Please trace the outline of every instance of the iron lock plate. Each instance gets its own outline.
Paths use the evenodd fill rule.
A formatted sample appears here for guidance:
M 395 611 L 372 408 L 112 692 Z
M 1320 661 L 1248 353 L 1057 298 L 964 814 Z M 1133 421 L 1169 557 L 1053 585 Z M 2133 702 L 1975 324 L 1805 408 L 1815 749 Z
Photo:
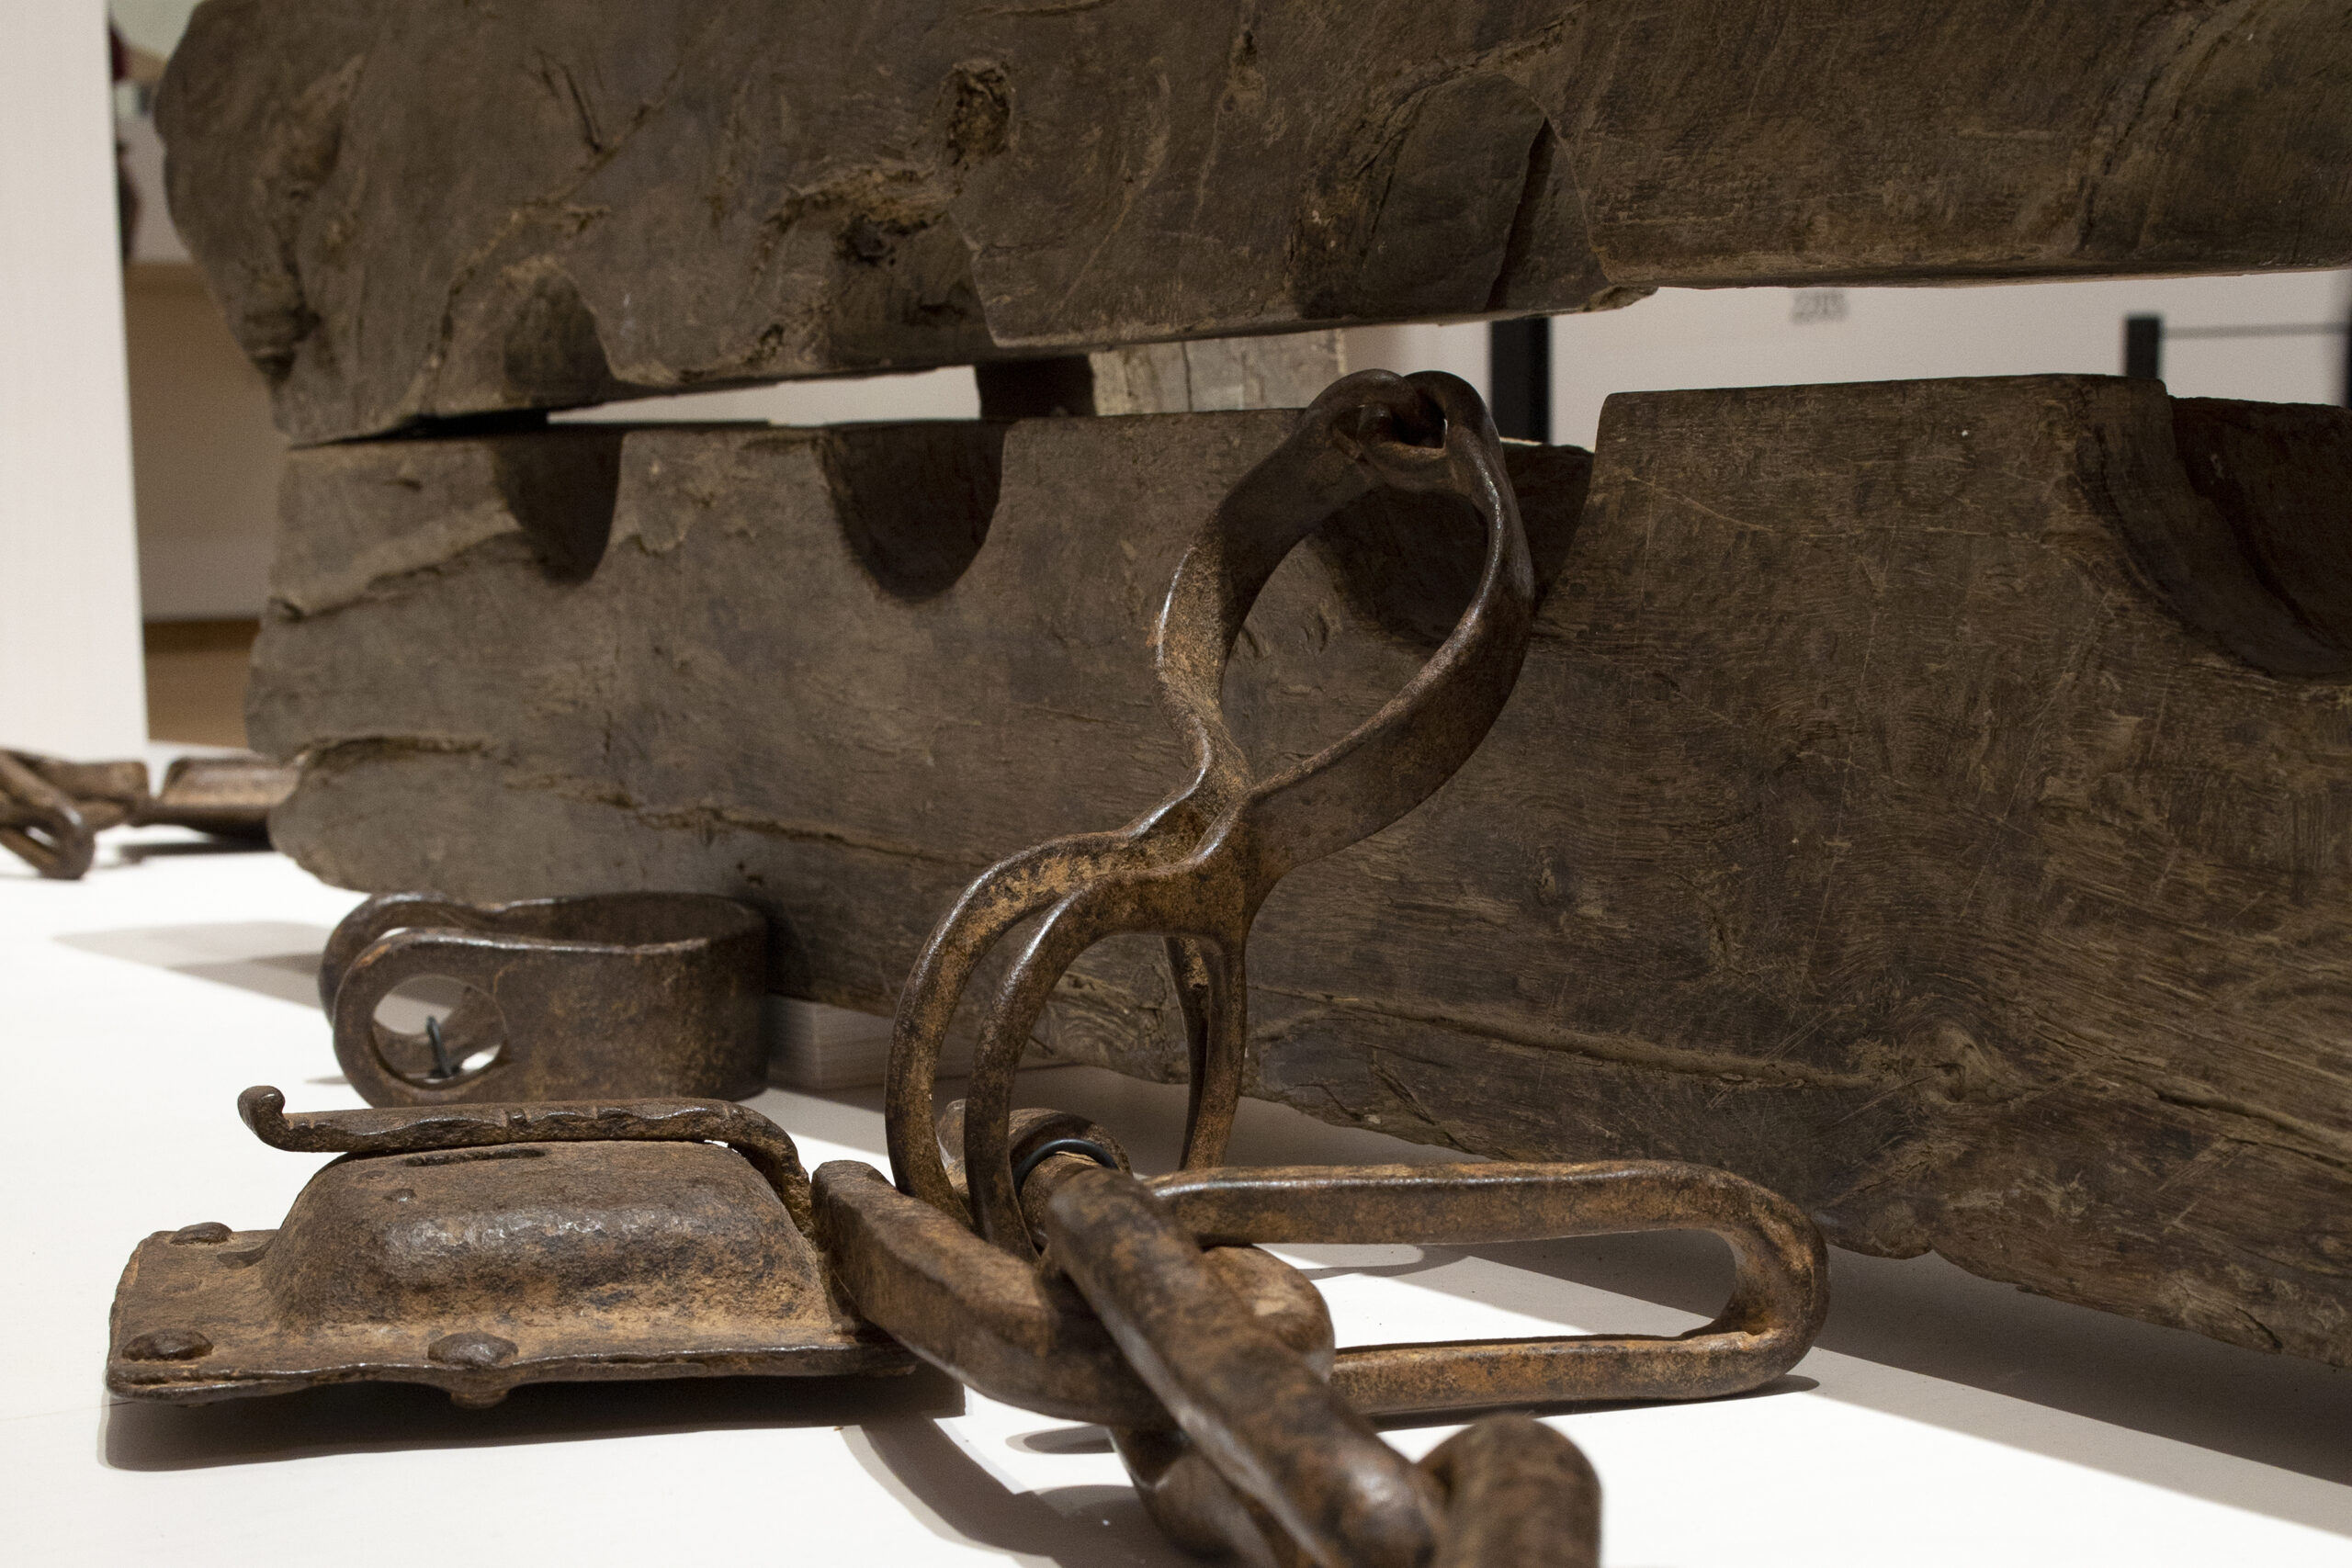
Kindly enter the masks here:
M 197 1402 L 356 1381 L 417 1382 L 446 1389 L 462 1405 L 490 1405 L 524 1382 L 737 1375 L 876 1374 L 911 1371 L 916 1359 L 837 1299 L 823 1261 L 803 1229 L 807 1187 L 795 1156 L 780 1179 L 773 1145 L 791 1146 L 773 1123 L 738 1106 L 692 1101 L 465 1108 L 467 1114 L 345 1112 L 286 1119 L 276 1090 L 250 1090 L 243 1103 L 259 1134 L 284 1148 L 357 1144 L 311 1178 L 278 1229 L 242 1232 L 206 1223 L 153 1235 L 137 1247 L 121 1279 L 112 1316 L 107 1385 L 127 1397 Z M 773 1137 L 768 1152 L 738 1140 Z

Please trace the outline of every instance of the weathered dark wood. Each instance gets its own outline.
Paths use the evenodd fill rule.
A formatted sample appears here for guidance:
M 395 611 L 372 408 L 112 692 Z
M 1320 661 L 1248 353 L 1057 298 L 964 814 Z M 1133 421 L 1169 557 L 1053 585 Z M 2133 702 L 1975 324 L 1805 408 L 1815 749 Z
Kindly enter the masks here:
M 2251 1344 L 2352 1365 L 2352 759 L 2343 684 L 2265 672 L 2229 649 L 2342 660 L 2324 624 L 2352 471 L 2305 477 L 2298 540 L 2244 507 L 2295 491 L 2263 454 L 2342 464 L 2345 412 L 2171 403 L 2153 382 L 2030 378 L 1621 395 L 1605 411 L 1597 455 L 1517 446 L 1510 462 L 1549 587 L 1524 677 L 1482 750 L 1430 803 L 1376 838 L 1295 874 L 1268 903 L 1250 949 L 1257 1091 L 1333 1119 L 1514 1158 L 1657 1156 L 1720 1164 L 1797 1199 L 1844 1246 L 1895 1255 L 1933 1247 L 1981 1274 Z M 1251 412 L 836 431 L 641 431 L 622 436 L 609 545 L 585 581 L 549 570 L 497 485 L 496 442 L 451 440 L 311 450 L 294 457 L 277 607 L 258 646 L 251 727 L 266 747 L 311 756 L 277 840 L 334 882 L 491 898 L 633 886 L 704 889 L 759 903 L 786 942 L 771 972 L 792 993 L 886 1011 L 929 927 L 985 863 L 1063 831 L 1115 825 L 1170 788 L 1184 764 L 1152 698 L 1145 638 L 1178 552 L 1224 489 L 1277 442 L 1294 415 Z M 1404 682 L 1468 596 L 1477 532 L 1354 514 L 1278 572 L 1244 633 L 1227 700 L 1261 765 L 1337 736 Z M 1098 948 L 1065 985 L 1044 1033 L 1057 1051 L 1148 1076 L 1179 1071 L 1183 1031 L 1153 942 Z M 947 541 L 917 585 L 867 569 L 873 537 Z M 2237 574 L 2231 591 L 2162 602 L 2146 560 Z M 2210 471 L 2191 484 L 2175 429 Z M 2297 573 L 2293 606 L 2263 587 Z
M 1583 310 L 1657 287 L 2314 268 L 2352 260 L 2352 24 L 2338 0 L 1454 0 L 1259 5 L 1239 0 L 548 0 L 488 8 L 455 0 L 209 0 L 175 53 L 160 101 L 175 213 L 245 350 L 274 377 L 280 424 L 303 442 L 380 431 L 422 418 L 583 403 L 640 392 L 1369 321 Z

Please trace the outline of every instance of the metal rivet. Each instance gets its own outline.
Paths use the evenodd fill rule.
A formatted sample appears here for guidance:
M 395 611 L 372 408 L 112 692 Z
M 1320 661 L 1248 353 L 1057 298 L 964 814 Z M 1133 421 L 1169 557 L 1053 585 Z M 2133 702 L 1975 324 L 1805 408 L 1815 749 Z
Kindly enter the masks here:
M 516 1355 L 517 1348 L 511 1340 L 486 1333 L 466 1332 L 446 1336 L 432 1342 L 427 1348 L 428 1359 L 445 1365 L 465 1368 L 485 1368 L 500 1365 Z
M 212 1342 L 201 1333 L 183 1328 L 170 1328 L 147 1332 L 133 1338 L 125 1345 L 122 1353 L 126 1359 L 135 1360 L 187 1360 L 207 1356 L 213 1348 Z

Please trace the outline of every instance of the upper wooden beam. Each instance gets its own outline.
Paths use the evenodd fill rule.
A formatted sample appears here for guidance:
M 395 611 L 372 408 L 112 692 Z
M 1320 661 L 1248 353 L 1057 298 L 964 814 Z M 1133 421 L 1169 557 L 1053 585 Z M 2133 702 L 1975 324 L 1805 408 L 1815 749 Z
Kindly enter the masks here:
M 175 215 L 248 352 L 274 378 L 281 425 L 302 442 L 380 432 L 423 419 L 594 402 L 638 393 L 1329 325 L 1594 309 L 1658 286 L 1902 282 L 2323 267 L 2352 264 L 2352 25 L 2338 0 L 2114 0 L 2053 6 L 2040 0 L 1377 0 L 1263 6 L 1235 0 L 867 1 L 580 0 L 485 9 L 456 0 L 210 0 L 176 51 L 160 99 Z

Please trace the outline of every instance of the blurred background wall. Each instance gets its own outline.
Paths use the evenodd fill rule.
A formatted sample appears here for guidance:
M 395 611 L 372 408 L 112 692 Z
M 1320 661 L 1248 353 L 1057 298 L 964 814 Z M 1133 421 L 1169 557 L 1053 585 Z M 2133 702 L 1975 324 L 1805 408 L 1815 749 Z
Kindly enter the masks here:
M 0 61 L 0 295 L 9 305 L 0 315 L 0 742 L 28 750 L 105 755 L 136 750 L 145 738 L 138 633 L 140 610 L 127 424 L 113 150 L 107 105 L 109 46 L 101 0 L 45 0 L 8 8 Z

